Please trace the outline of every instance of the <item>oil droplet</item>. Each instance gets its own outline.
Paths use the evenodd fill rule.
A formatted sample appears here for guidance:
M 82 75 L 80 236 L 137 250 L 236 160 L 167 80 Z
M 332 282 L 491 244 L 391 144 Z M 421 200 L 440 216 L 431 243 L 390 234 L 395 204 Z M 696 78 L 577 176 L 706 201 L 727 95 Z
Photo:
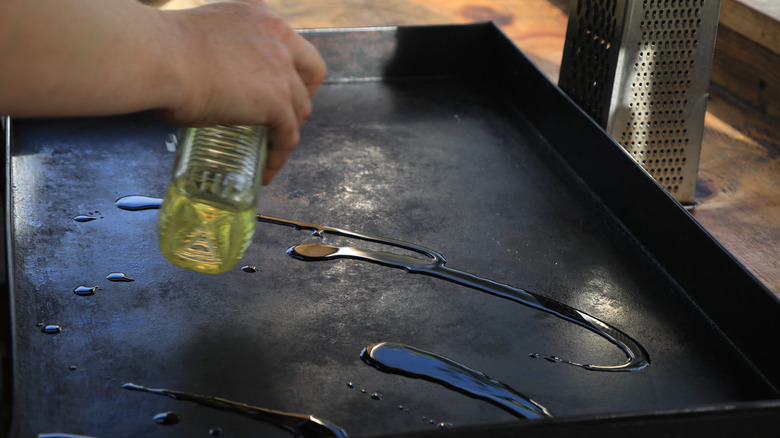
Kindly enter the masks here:
M 79 222 L 87 222 L 92 221 L 97 219 L 96 217 L 92 216 L 82 215 L 78 215 L 73 218 L 74 221 Z
M 212 436 L 222 436 L 222 429 L 220 428 L 212 428 L 209 430 L 209 434 Z
M 76 365 L 70 365 L 69 368 L 69 370 L 74 371 L 78 368 L 77 367 Z
M 440 428 L 452 428 L 455 426 L 451 423 L 447 422 L 439 422 L 437 426 Z
M 375 400 L 381 400 L 383 397 L 383 395 L 379 393 L 372 393 L 370 397 Z
M 355 387 L 353 383 L 354 382 L 347 382 L 347 384 L 346 384 L 348 388 L 353 389 Z
M 153 421 L 158 424 L 167 426 L 172 425 L 179 423 L 181 419 L 180 415 L 174 412 L 166 412 L 158 414 L 153 417 Z
M 97 286 L 90 287 L 82 285 L 78 285 L 73 291 L 76 295 L 83 296 L 91 296 L 100 288 Z
M 244 272 L 250 273 L 254 273 L 257 272 L 257 268 L 254 266 L 250 265 L 246 265 L 241 268 Z
M 364 388 L 359 391 L 362 393 L 367 393 L 366 388 L 365 390 Z
M 134 211 L 152 209 L 159 209 L 162 204 L 163 200 L 162 198 L 158 198 L 136 195 L 132 195 L 119 198 L 114 204 L 119 208 L 125 210 Z
M 548 357 L 544 357 L 544 359 L 550 362 L 555 363 L 559 363 L 564 361 L 560 358 L 556 356 L 546 356 Z
M 61 332 L 62 330 L 61 326 L 51 324 L 53 325 L 47 325 L 40 330 L 44 333 L 51 334 L 56 334 Z
M 37 324 L 36 322 L 36 327 L 43 327 L 44 325 L 44 323 L 42 322 L 38 322 Z
M 131 282 L 135 280 L 123 273 L 117 272 L 112 272 L 114 273 L 109 273 L 106 277 L 107 280 L 115 282 Z
M 488 402 L 519 417 L 531 419 L 548 418 L 554 416 L 545 407 L 501 382 L 491 379 L 486 375 L 445 357 L 410 346 L 402 344 L 383 342 L 366 347 L 361 354 L 361 358 L 365 363 L 374 367 L 383 372 L 402 375 L 407 377 L 424 379 L 458 391 L 470 397 Z
M 534 358 L 538 358 L 540 355 L 537 353 L 529 353 L 529 357 Z

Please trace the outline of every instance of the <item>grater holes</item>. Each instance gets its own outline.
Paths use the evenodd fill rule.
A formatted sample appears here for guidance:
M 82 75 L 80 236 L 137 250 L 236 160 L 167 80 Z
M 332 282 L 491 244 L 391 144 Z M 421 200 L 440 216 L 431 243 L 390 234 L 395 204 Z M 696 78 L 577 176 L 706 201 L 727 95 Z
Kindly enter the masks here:
M 571 69 L 560 77 L 560 84 L 570 97 L 603 126 L 606 122 L 608 105 L 607 93 L 611 93 L 611 84 L 606 87 L 604 81 L 614 70 L 614 63 L 617 55 L 610 55 L 617 23 L 615 15 L 617 0 L 606 1 L 600 0 L 585 0 L 577 2 L 576 10 L 578 21 L 582 24 L 571 36 L 567 35 L 567 44 L 573 48 L 573 55 L 571 62 Z
M 689 143 L 683 112 L 688 103 L 686 93 L 691 86 L 690 71 L 694 64 L 694 49 L 699 45 L 696 29 L 702 25 L 699 7 L 703 4 L 698 0 L 644 0 L 643 20 L 639 23 L 641 38 L 636 42 L 637 56 L 633 66 L 635 71 L 631 85 L 630 119 L 621 135 L 622 144 L 643 167 L 670 191 L 678 191 L 686 161 L 683 147 Z

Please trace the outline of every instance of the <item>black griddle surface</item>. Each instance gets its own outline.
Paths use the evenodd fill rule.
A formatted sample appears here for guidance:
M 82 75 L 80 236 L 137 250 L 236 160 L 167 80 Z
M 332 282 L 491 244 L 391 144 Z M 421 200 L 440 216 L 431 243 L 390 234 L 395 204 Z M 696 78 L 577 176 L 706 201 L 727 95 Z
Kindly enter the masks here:
M 289 227 L 259 222 L 253 243 L 236 269 L 219 277 L 193 273 L 170 266 L 157 251 L 157 210 L 127 211 L 114 207 L 115 199 L 129 195 L 163 196 L 175 155 L 165 148 L 166 137 L 177 129 L 146 114 L 94 119 L 14 121 L 11 154 L 11 224 L 15 357 L 14 437 L 59 432 L 101 437 L 206 436 L 210 428 L 219 427 L 225 436 L 289 436 L 267 424 L 186 402 L 122 389 L 124 382 L 220 397 L 270 409 L 308 414 L 330 420 L 354 436 L 435 432 L 440 421 L 461 428 L 525 422 L 495 407 L 432 383 L 380 372 L 359 360 L 362 348 L 380 341 L 399 342 L 443 355 L 499 380 L 538 401 L 561 419 L 671 411 L 776 400 L 776 388 L 668 270 L 583 181 L 511 97 L 472 71 L 451 76 L 414 72 L 402 75 L 386 65 L 381 79 L 339 73 L 340 62 L 330 60 L 331 80 L 316 94 L 314 114 L 305 125 L 300 146 L 271 185 L 263 189 L 260 213 L 409 241 L 441 251 L 451 267 L 533 291 L 585 311 L 627 332 L 648 350 L 651 363 L 644 371 L 624 373 L 595 372 L 531 357 L 533 353 L 587 362 L 620 364 L 625 358 L 617 348 L 594 334 L 546 314 L 456 284 L 354 260 L 303 262 L 285 255 L 294 244 L 323 240 Z M 155 424 L 151 417 L 166 410 L 181 414 L 182 422 L 168 427 Z M 355 37 L 357 43 L 390 30 L 340 34 L 332 49 Z M 378 247 L 373 244 L 326 235 L 323 243 Z M 80 285 L 101 287 L 93 296 L 76 296 L 72 289 Z M 125 272 L 134 282 L 107 282 L 110 272 Z M 61 325 L 59 334 L 41 333 L 40 323 Z M 81 223 L 72 218 L 88 213 L 98 219 Z M 357 62 L 343 54 L 345 72 Z M 257 266 L 257 273 L 242 272 L 241 265 Z M 643 209 L 643 199 L 625 199 Z M 314 42 L 331 41 L 313 32 Z M 565 132 L 568 120 L 555 121 Z

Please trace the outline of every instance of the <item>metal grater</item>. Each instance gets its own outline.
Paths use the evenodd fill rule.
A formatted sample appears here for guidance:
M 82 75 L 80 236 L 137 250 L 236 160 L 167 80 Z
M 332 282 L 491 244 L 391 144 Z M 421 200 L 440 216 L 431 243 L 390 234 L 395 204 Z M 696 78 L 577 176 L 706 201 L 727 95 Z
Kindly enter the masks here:
M 693 206 L 697 175 L 720 4 L 720 0 L 572 0 L 559 81 L 559 86 L 618 142 L 651 175 L 682 204 Z

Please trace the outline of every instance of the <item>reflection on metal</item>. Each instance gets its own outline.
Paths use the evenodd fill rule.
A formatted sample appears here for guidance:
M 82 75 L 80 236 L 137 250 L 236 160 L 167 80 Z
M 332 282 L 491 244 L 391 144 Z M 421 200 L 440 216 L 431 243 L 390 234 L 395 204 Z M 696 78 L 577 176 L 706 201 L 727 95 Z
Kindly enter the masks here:
M 717 24 L 721 0 L 572 0 L 559 83 L 560 87 L 592 117 L 650 174 L 682 204 L 693 205 Z
M 554 300 L 519 288 L 497 282 L 445 266 L 446 260 L 441 254 L 431 249 L 403 241 L 313 224 L 262 215 L 258 215 L 258 221 L 291 226 L 297 229 L 313 230 L 313 235 L 322 237 L 326 233 L 350 237 L 405 249 L 428 256 L 424 259 L 388 252 L 350 247 L 336 247 L 319 243 L 309 243 L 297 245 L 288 249 L 288 254 L 295 258 L 306 261 L 329 260 L 345 258 L 367 261 L 391 267 L 401 268 L 410 273 L 419 273 L 446 280 L 530 307 L 547 313 L 590 330 L 617 346 L 628 357 L 624 363 L 617 365 L 601 365 L 580 363 L 551 356 L 546 359 L 554 362 L 563 363 L 595 371 L 636 371 L 646 368 L 650 363 L 647 351 L 636 341 L 620 330 L 586 313 Z

